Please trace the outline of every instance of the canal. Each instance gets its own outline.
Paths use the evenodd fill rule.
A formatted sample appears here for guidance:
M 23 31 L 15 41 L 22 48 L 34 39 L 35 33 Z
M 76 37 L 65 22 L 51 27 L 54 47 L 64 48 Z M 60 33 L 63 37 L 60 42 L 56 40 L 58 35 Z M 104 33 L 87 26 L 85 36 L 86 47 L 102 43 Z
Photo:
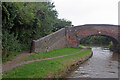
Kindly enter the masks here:
M 76 69 L 67 75 L 67 78 L 118 78 L 118 54 L 116 53 L 114 53 L 111 51 L 106 47 L 92 47 L 93 55 L 91 58 L 82 64 Z

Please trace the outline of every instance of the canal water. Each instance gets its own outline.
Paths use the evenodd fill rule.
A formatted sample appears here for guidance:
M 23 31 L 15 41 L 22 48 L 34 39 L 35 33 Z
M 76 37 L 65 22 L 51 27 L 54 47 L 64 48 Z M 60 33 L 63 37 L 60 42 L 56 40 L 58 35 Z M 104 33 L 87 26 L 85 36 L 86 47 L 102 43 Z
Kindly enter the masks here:
M 67 78 L 118 78 L 118 54 L 116 53 L 114 53 L 107 48 L 105 47 L 92 47 L 93 55 L 91 58 L 84 63 L 79 66 L 75 71 L 73 71 L 67 75 Z

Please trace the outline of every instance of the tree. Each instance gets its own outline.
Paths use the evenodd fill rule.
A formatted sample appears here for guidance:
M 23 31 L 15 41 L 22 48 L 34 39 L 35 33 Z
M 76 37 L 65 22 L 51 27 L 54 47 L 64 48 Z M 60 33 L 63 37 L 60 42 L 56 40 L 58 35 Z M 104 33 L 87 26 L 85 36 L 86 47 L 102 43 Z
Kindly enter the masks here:
M 60 29 L 65 27 L 66 26 L 71 26 L 72 24 L 72 22 L 70 21 L 68 21 L 64 19 L 57 19 L 56 24 L 54 26 L 53 31 L 56 31 Z
M 58 14 L 56 10 L 53 8 L 55 7 L 53 3 L 49 2 L 31 2 L 33 3 L 27 2 L 3 2 L 2 5 L 2 23 L 3 39 L 2 38 L 3 44 L 2 42 L 3 47 L 2 50 L 8 53 L 8 51 L 20 51 L 30 49 L 31 44 L 32 40 L 35 40 L 47 35 L 67 25 L 70 26 L 71 24 L 71 22 L 63 19 L 58 19 Z

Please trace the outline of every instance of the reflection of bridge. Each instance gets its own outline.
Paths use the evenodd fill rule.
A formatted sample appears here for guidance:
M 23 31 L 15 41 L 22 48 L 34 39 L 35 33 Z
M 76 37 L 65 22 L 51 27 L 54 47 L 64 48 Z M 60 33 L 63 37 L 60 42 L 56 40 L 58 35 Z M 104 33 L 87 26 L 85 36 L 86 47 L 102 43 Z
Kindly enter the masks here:
M 79 44 L 79 42 L 82 38 L 93 35 L 98 35 L 105 36 L 109 38 L 113 41 L 114 45 L 115 45 L 114 48 L 116 48 L 117 44 L 120 43 L 120 37 L 119 33 L 120 29 L 120 26 L 116 25 L 102 24 L 88 24 L 86 25 L 77 26 L 71 27 L 66 27 L 59 30 L 51 34 L 37 40 L 33 40 L 31 50 L 31 52 L 36 52 L 36 51 L 40 52 L 44 52 L 49 51 L 55 49 L 62 48 L 66 46 L 71 47 L 75 47 L 77 48 Z
M 120 41 L 120 37 L 119 32 L 120 26 L 114 25 L 100 24 L 89 24 L 85 25 L 71 27 L 66 27 L 66 33 L 67 41 L 67 45 L 70 47 L 78 47 L 79 43 L 80 40 L 85 37 L 93 35 L 98 35 L 105 36 L 111 39 L 115 45 L 119 43 Z

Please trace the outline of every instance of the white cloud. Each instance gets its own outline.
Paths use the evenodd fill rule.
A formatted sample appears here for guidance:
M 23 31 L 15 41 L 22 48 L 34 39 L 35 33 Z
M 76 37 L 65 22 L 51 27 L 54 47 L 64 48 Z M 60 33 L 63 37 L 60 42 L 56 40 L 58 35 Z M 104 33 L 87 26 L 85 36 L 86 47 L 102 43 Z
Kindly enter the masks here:
M 73 25 L 77 25 L 90 24 L 118 24 L 118 1 L 120 0 L 51 0 L 55 3 L 56 9 L 57 10 L 59 14 L 59 18 L 64 18 L 68 20 L 72 21 Z

